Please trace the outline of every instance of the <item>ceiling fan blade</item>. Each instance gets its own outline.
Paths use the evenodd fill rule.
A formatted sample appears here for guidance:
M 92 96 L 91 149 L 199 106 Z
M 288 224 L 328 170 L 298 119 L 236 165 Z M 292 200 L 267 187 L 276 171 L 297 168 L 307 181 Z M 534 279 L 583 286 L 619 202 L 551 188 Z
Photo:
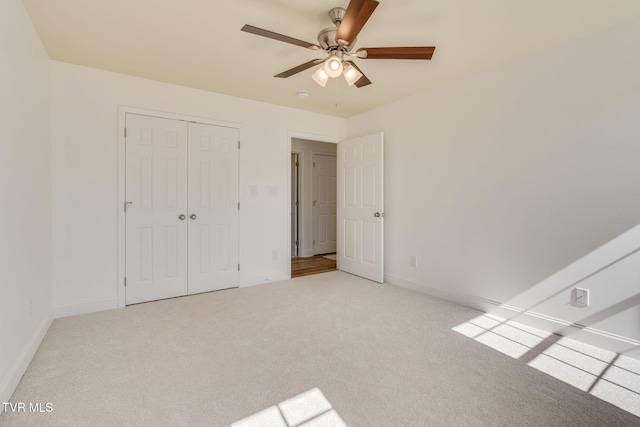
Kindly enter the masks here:
M 431 59 L 435 50 L 434 46 L 428 47 L 423 46 L 421 47 L 389 47 L 367 48 L 359 48 L 356 53 L 366 51 L 366 56 L 362 56 L 358 55 L 359 58 L 364 59 L 406 59 L 429 60 Z
M 312 67 L 325 61 L 325 59 L 315 59 L 285 71 L 274 76 L 274 77 L 285 78 L 289 77 L 307 69 Z
M 242 31 L 269 38 L 291 44 L 310 49 L 315 50 L 323 50 L 320 46 L 284 35 L 249 25 L 245 25 L 241 28 L 241 32 Z
M 375 0 L 351 0 L 347 8 L 343 19 L 338 29 L 335 39 L 336 43 L 342 43 L 339 41 L 345 41 L 347 45 L 351 45 L 376 8 L 379 4 L 379 2 Z
M 358 88 L 368 85 L 372 83 L 364 74 L 360 68 L 352 61 L 344 61 L 347 62 L 362 74 L 362 76 L 353 84 Z

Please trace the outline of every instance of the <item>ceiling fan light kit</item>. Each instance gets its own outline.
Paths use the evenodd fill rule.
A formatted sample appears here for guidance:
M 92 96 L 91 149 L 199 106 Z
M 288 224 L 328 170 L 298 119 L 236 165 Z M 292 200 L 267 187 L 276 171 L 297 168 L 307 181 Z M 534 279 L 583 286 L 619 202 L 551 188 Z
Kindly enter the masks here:
M 318 84 L 323 87 L 325 87 L 329 78 L 329 75 L 325 72 L 324 67 L 322 67 L 312 74 L 312 76 L 313 80 Z
M 346 62 L 343 73 L 349 87 L 353 86 L 363 75 L 363 74 L 350 63 Z
M 343 63 L 341 57 L 334 51 L 330 57 L 330 58 L 326 60 L 323 67 L 325 72 L 331 78 L 337 78 L 342 74 L 343 70 Z
M 352 60 L 345 60 L 344 56 L 361 59 L 400 59 L 427 60 L 431 59 L 435 48 L 431 46 L 359 48 L 356 52 L 351 53 L 357 41 L 357 36 L 379 4 L 378 0 L 351 0 L 347 8 L 336 7 L 329 11 L 329 17 L 335 26 L 326 28 L 320 31 L 317 37 L 318 45 L 249 25 L 245 25 L 241 30 L 247 32 L 309 49 L 326 53 L 329 57 L 311 60 L 274 76 L 281 78 L 286 78 L 317 65 L 322 64 L 312 75 L 313 80 L 324 88 L 329 78 L 336 78 L 343 75 L 349 86 L 354 85 L 359 88 L 372 83 Z

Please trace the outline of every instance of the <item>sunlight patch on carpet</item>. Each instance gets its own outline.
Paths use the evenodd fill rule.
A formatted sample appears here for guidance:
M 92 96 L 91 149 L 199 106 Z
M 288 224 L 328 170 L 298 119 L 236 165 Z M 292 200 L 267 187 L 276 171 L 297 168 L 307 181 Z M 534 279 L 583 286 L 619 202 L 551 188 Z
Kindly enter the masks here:
M 231 427 L 257 427 L 261 426 L 280 427 L 346 427 L 346 425 L 334 409 L 326 398 L 318 388 L 315 388 L 291 398 L 232 424 Z
M 566 338 L 561 338 L 531 361 L 528 365 L 574 386 L 635 415 L 640 417 L 640 361 L 625 356 L 610 352 Z
M 486 345 L 511 357 L 517 359 L 528 353 L 530 349 L 535 347 L 540 344 L 552 334 L 514 322 L 489 314 L 484 314 L 453 328 L 453 330 Z
M 527 355 L 528 365 L 640 417 L 640 361 L 609 351 L 511 321 L 489 314 L 484 314 L 451 329 L 461 334 L 477 341 L 515 359 L 520 359 Z

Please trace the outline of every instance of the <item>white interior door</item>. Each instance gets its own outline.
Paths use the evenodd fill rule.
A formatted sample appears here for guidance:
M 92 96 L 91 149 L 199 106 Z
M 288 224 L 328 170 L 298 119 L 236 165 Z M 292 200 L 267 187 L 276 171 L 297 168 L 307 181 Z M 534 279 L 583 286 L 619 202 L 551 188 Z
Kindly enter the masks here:
M 337 213 L 336 178 L 336 157 L 328 155 L 318 154 L 313 154 L 313 172 L 312 176 L 313 190 L 313 214 L 312 218 L 313 232 L 313 255 L 331 253 L 336 252 L 337 241 L 336 222 Z
M 239 138 L 237 129 L 189 122 L 188 129 L 189 162 L 188 221 L 189 225 L 188 244 L 188 262 L 189 266 L 188 283 L 188 293 L 193 294 L 238 286 L 238 142 Z
M 126 304 L 130 304 L 187 294 L 187 222 L 182 215 L 187 215 L 187 127 L 186 122 L 131 114 L 126 114 L 126 121 L 126 211 Z
M 383 208 L 383 132 L 342 141 L 338 145 L 338 233 L 340 237 L 340 246 L 338 250 L 338 268 L 343 271 L 382 283 L 384 279 L 383 267 L 384 263 L 383 228 L 384 217 Z

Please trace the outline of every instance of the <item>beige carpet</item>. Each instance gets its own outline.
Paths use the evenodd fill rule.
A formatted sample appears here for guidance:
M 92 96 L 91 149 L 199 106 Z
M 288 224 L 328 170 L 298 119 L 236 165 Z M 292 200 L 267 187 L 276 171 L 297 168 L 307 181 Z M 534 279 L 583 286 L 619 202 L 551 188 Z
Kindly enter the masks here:
M 56 320 L 12 398 L 12 402 L 51 403 L 52 413 L 8 412 L 0 416 L 0 426 L 223 426 L 258 415 L 281 417 L 288 424 L 370 426 L 639 426 L 639 418 L 451 329 L 477 317 L 479 312 L 392 285 L 378 284 L 336 271 L 263 286 L 231 290 L 138 305 L 122 309 Z M 296 405 L 301 396 L 315 395 L 316 415 L 305 413 L 311 405 Z

